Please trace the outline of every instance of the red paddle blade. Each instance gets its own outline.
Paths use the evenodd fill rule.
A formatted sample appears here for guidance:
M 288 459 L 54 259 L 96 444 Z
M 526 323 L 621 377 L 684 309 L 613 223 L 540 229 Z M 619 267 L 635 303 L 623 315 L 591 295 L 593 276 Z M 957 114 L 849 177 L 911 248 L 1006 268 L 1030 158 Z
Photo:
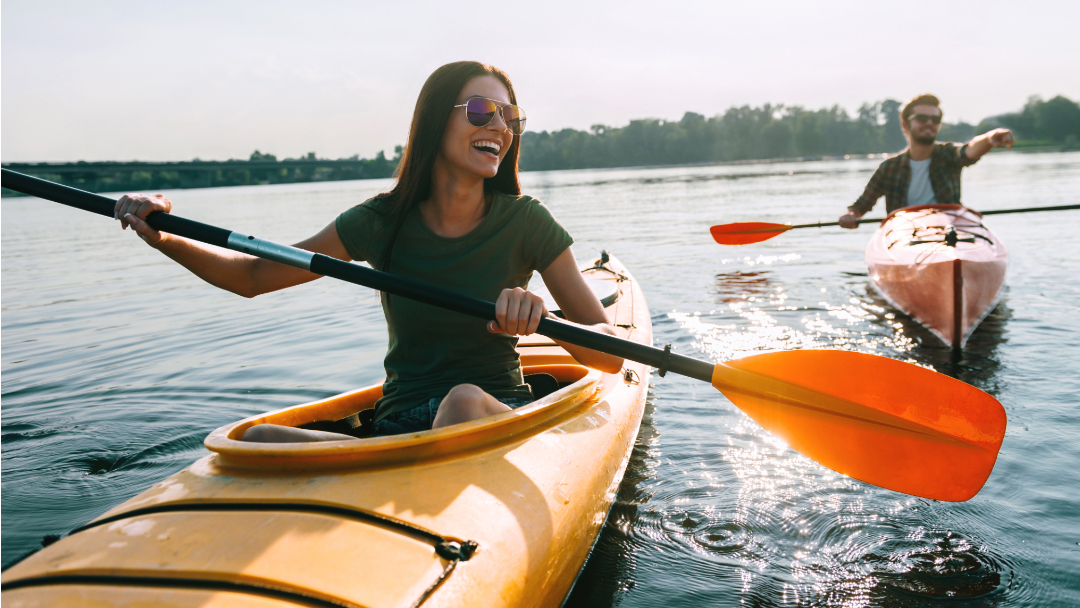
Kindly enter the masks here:
M 712 226 L 710 232 L 717 243 L 724 245 L 740 245 L 756 243 L 770 239 L 791 229 L 792 225 L 760 222 L 750 222 L 746 223 L 734 223 Z
M 868 354 L 834 350 L 809 350 L 768 353 L 719 364 L 714 368 L 713 385 L 766 430 L 783 439 L 793 449 L 835 471 L 870 484 L 916 496 L 947 501 L 964 501 L 976 495 L 992 471 L 1005 433 L 1006 417 L 1004 409 L 994 397 L 961 381 L 912 364 Z

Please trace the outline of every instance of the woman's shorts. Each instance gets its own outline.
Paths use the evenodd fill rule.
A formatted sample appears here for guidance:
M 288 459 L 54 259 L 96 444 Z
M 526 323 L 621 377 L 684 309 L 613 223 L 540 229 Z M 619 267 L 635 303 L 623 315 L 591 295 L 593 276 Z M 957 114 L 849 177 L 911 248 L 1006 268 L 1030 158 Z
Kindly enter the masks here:
M 424 431 L 432 429 L 435 416 L 443 397 L 431 398 L 425 403 L 413 408 L 393 413 L 374 424 L 373 436 L 386 436 Z M 519 398 L 506 398 L 499 401 L 513 409 L 518 408 L 533 402 L 533 399 Z

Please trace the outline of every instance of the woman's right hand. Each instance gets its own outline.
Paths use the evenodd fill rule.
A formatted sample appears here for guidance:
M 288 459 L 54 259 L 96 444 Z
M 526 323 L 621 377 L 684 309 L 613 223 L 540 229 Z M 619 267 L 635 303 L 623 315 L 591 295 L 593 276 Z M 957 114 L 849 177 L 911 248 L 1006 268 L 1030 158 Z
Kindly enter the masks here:
M 520 288 L 509 288 L 501 291 L 496 303 L 496 320 L 488 322 L 488 331 L 492 333 L 503 333 L 511 335 L 525 336 L 536 332 L 541 318 L 549 316 L 543 298 L 536 294 Z
M 128 194 L 119 199 L 114 208 L 114 218 L 121 222 L 122 229 L 126 229 L 130 226 L 147 244 L 157 248 L 165 238 L 165 235 L 149 226 L 144 219 L 152 212 L 159 211 L 171 213 L 172 203 L 161 194 L 152 195 L 140 194 Z

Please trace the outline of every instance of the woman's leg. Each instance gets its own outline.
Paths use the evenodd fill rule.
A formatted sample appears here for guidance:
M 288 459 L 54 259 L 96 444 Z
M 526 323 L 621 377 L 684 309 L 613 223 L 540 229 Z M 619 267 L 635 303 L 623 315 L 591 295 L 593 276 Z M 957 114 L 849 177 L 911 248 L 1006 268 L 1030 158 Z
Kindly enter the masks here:
M 441 402 L 433 422 L 433 428 L 438 428 L 469 421 L 509 411 L 512 409 L 475 385 L 463 384 L 454 387 Z
M 511 407 L 501 402 L 478 387 L 469 383 L 455 386 L 440 403 L 431 428 L 438 428 L 482 418 L 509 411 Z M 329 432 L 309 430 L 270 424 L 261 424 L 248 428 L 241 439 L 245 441 L 268 443 L 293 443 L 350 440 L 357 438 L 347 435 Z M 415 432 L 423 429 L 414 429 L 408 432 Z
M 258 424 L 247 429 L 241 439 L 245 441 L 268 443 L 292 443 L 353 440 L 357 438 L 347 435 L 330 432 L 310 430 L 271 424 Z

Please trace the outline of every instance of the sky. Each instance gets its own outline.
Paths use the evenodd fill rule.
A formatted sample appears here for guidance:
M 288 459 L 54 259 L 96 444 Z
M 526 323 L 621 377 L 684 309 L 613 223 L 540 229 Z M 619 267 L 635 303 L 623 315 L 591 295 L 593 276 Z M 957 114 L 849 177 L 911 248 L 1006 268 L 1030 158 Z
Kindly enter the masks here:
M 315 152 L 319 158 L 370 157 L 404 143 L 416 97 L 428 74 L 445 63 L 469 58 L 494 65 L 509 73 L 532 131 L 626 125 L 633 118 L 679 119 L 687 110 L 710 116 L 735 106 L 769 103 L 819 108 L 838 104 L 852 112 L 863 103 L 933 92 L 942 99 L 946 121 L 972 121 L 1021 108 L 1029 96 L 1080 98 L 1080 2 L 1031 0 L 1024 2 L 808 2 L 804 0 L 670 2 L 521 1 L 517 2 L 215 1 L 87 2 L 3 0 L 0 4 L 0 156 L 2 162 L 130 160 L 154 161 L 246 158 L 255 150 L 285 158 Z

